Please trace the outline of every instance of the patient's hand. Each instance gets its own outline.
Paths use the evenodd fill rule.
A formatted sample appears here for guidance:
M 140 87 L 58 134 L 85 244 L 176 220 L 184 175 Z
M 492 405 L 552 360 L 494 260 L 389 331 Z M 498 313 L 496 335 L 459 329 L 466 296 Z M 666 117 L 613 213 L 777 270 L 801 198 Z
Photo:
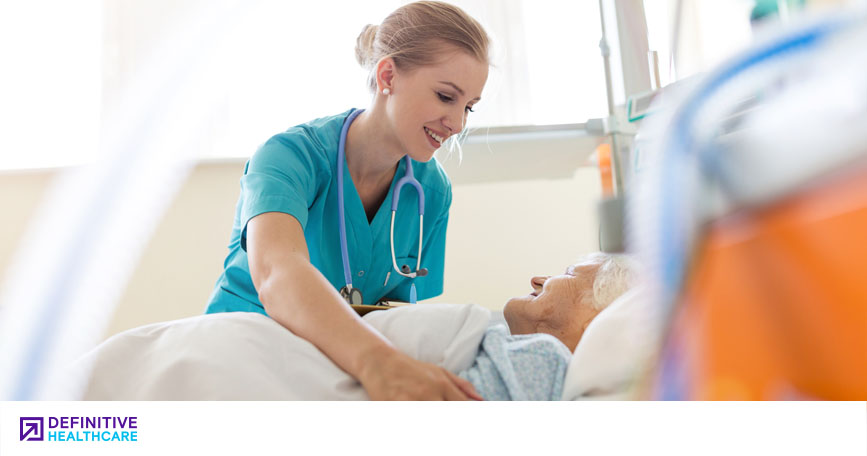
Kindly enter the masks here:
M 420 362 L 396 350 L 391 352 L 374 354 L 363 364 L 366 366 L 359 379 L 372 400 L 482 400 L 471 383 L 436 365 Z

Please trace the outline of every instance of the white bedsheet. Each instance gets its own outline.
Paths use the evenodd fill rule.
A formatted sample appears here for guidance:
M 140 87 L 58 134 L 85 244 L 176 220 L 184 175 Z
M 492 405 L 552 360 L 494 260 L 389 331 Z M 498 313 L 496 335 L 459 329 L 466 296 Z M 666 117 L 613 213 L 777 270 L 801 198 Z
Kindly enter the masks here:
M 259 314 L 235 312 L 200 316 L 144 326 L 114 336 L 80 359 L 73 368 L 93 370 L 82 398 L 90 400 L 364 400 L 368 397 L 358 382 L 340 369 L 310 343 L 296 336 L 268 317 Z M 471 365 L 490 317 L 489 311 L 478 306 L 438 304 L 413 306 L 370 313 L 364 318 L 404 352 L 417 359 L 439 365 L 456 372 Z
M 269 318 L 259 314 L 239 312 L 207 315 L 149 325 L 127 331 L 112 337 L 77 361 L 73 368 L 81 370 L 93 369 L 82 398 L 90 400 L 364 400 L 368 397 L 358 382 L 340 369 L 310 343 L 296 336 Z M 615 302 L 592 322 L 575 352 L 567 372 L 563 400 L 629 398 L 629 389 L 636 376 L 652 357 L 654 344 L 646 307 L 637 293 L 631 293 Z M 398 348 L 414 358 L 442 366 L 457 373 L 471 366 L 485 330 L 491 320 L 491 312 L 476 305 L 426 304 L 368 313 L 364 319 L 387 337 Z

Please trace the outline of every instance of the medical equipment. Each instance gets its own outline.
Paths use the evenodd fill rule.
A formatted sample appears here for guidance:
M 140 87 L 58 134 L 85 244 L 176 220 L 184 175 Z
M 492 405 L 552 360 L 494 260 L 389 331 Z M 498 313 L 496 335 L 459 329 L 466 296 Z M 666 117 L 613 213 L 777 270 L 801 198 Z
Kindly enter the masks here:
M 665 399 L 862 399 L 867 396 L 867 289 L 862 278 L 867 250 L 862 234 L 867 228 L 867 134 L 861 126 L 867 111 L 867 81 L 864 77 L 867 54 L 861 45 L 867 37 L 867 11 L 857 10 L 809 21 L 767 39 L 723 65 L 672 98 L 674 108 L 649 117 L 641 130 L 662 133 L 642 151 L 654 161 L 630 199 L 628 223 L 630 239 L 647 268 L 651 296 L 667 317 L 669 328 L 650 396 Z
M 427 275 L 428 270 L 420 267 L 423 236 L 424 192 L 419 181 L 414 178 L 411 158 L 407 154 L 405 158 L 405 175 L 395 185 L 392 195 L 390 233 L 390 253 L 394 270 L 401 275 L 412 279 Z M 411 184 L 416 190 L 418 195 L 419 233 L 417 264 L 414 272 L 406 265 L 398 267 L 394 251 L 394 222 L 401 189 L 406 184 Z M 339 139 L 337 162 L 337 174 L 339 217 L 339 230 L 341 246 L 341 252 L 346 285 L 340 291 L 341 296 L 351 305 L 363 305 L 363 295 L 361 290 L 352 286 L 352 276 L 349 261 L 346 233 L 343 171 L 345 160 L 345 146 L 348 130 L 353 120 L 365 110 L 354 110 L 344 122 Z M 412 283 L 410 291 L 410 303 L 414 304 L 416 300 L 416 287 Z

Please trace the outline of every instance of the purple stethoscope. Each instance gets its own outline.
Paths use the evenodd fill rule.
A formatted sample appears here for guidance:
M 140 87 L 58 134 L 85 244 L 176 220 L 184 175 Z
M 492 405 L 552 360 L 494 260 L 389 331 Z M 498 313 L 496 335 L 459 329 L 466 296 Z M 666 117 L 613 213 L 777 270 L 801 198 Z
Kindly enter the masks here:
M 394 270 L 399 274 L 410 279 L 427 275 L 427 269 L 420 268 L 423 234 L 424 194 L 421 184 L 414 178 L 411 158 L 406 154 L 405 158 L 405 175 L 395 185 L 392 195 L 390 237 L 390 252 Z M 418 194 L 419 232 L 419 246 L 416 269 L 413 273 L 407 264 L 398 267 L 394 252 L 394 223 L 401 187 L 406 184 L 411 184 L 416 190 Z M 345 159 L 345 144 L 349 127 L 356 117 L 365 110 L 354 110 L 344 122 L 339 139 L 337 162 L 337 172 L 339 219 L 339 231 L 343 266 L 346 285 L 339 292 L 350 305 L 363 305 L 363 296 L 360 290 L 352 286 L 352 276 L 350 268 L 346 235 L 343 174 Z M 417 297 L 415 284 L 413 283 L 410 290 L 410 303 L 415 304 Z

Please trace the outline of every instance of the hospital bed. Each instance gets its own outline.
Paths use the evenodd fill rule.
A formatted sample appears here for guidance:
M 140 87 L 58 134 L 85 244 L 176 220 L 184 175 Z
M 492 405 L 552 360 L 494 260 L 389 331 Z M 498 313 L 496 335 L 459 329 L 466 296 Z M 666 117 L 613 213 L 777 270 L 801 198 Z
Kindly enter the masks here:
M 82 395 L 85 400 L 367 400 L 367 395 L 359 383 L 340 369 L 310 343 L 296 336 L 269 318 L 259 314 L 237 312 L 205 315 L 144 326 L 115 335 L 76 361 L 72 367 L 74 375 L 90 374 Z M 563 399 L 629 399 L 635 396 L 637 379 L 654 355 L 655 340 L 653 318 L 639 291 L 632 291 L 624 295 L 607 308 L 591 323 L 573 355 L 566 377 Z M 453 372 L 459 372 L 473 364 L 484 330 L 491 325 L 504 323 L 502 312 L 488 310 L 475 305 L 445 304 L 423 304 L 367 314 L 363 318 L 384 335 L 399 349 L 417 359 L 439 365 Z

